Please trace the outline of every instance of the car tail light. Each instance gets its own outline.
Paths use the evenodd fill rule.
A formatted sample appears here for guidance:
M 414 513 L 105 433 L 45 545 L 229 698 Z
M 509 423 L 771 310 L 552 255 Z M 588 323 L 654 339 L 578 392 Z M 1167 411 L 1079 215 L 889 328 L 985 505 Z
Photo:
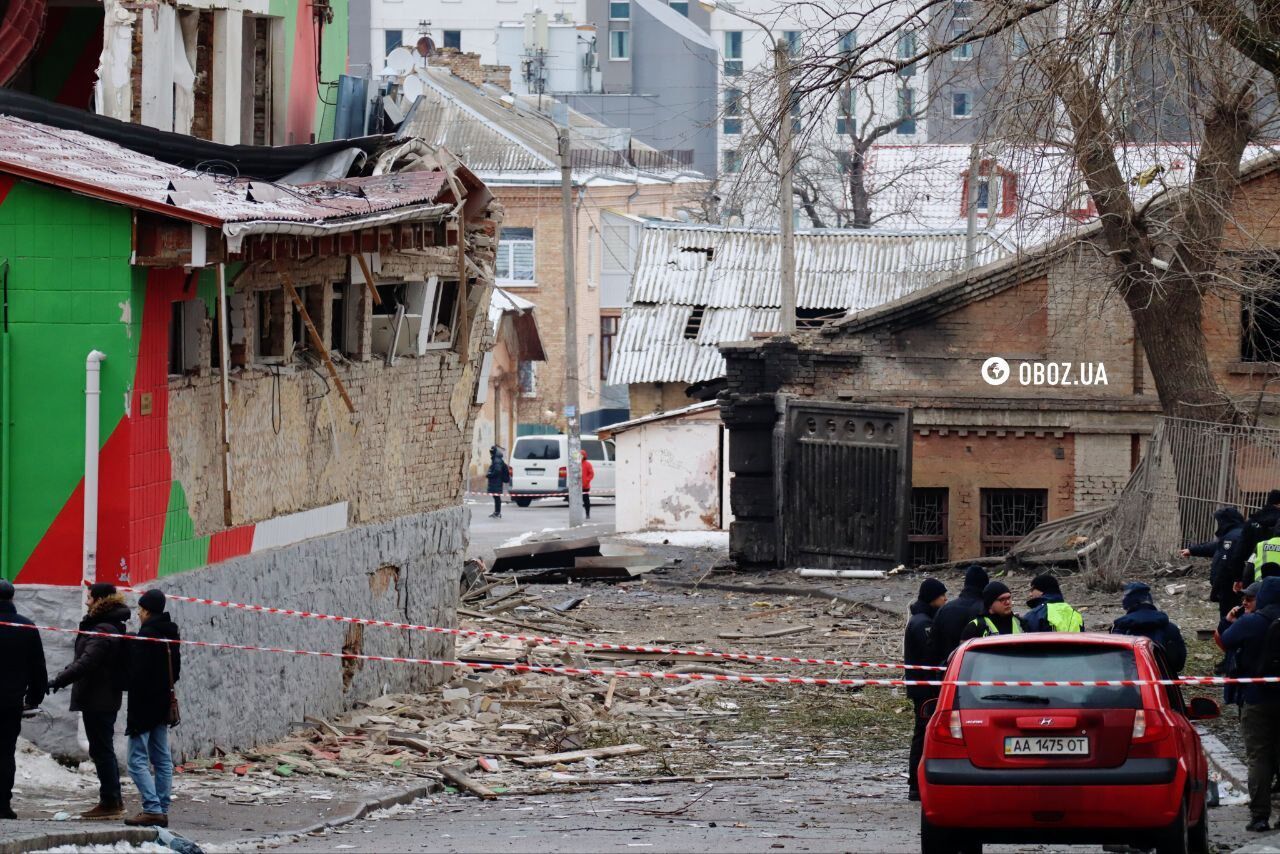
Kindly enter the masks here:
M 1156 709 L 1144 709 L 1135 711 L 1131 740 L 1135 743 L 1141 743 L 1158 741 L 1166 737 L 1169 732 L 1169 727 L 1162 713 Z
M 935 715 L 936 726 L 935 734 L 938 739 L 945 742 L 957 744 L 964 744 L 964 738 L 961 715 L 957 709 L 949 712 L 942 712 Z
M 558 477 L 564 480 L 567 476 L 567 468 L 563 466 L 559 468 Z

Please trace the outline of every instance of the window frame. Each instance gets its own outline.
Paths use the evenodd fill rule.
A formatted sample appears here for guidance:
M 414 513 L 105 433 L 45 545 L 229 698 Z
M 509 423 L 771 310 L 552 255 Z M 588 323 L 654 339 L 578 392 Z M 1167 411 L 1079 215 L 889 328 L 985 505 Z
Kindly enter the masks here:
M 917 124 L 918 118 L 915 114 L 914 100 L 915 90 L 909 87 L 901 87 L 897 89 L 898 111 L 898 119 L 905 119 L 895 129 L 895 135 L 914 135 L 917 131 Z
M 441 47 L 454 49 L 461 51 L 462 30 L 458 29 L 441 30 Z M 456 35 L 456 44 L 449 44 L 451 34 Z
M 607 380 L 612 362 L 616 355 L 621 316 L 617 314 L 601 314 L 600 319 L 600 359 L 600 377 L 602 381 Z
M 1266 346 L 1268 341 L 1274 340 L 1265 330 L 1272 329 L 1280 330 L 1280 254 L 1255 253 L 1243 256 L 1240 279 L 1247 281 L 1256 278 L 1260 280 L 1259 285 L 1242 291 L 1240 304 L 1239 353 L 1241 363 L 1262 365 L 1280 362 L 1280 342 L 1270 347 Z M 1259 326 L 1252 318 L 1259 309 L 1260 305 L 1270 305 L 1270 311 L 1265 312 L 1272 322 L 1266 326 Z
M 689 17 L 689 0 L 668 0 L 668 7 L 687 18 Z
M 742 76 L 744 67 L 743 62 L 743 30 L 727 30 L 723 33 L 722 56 L 723 61 L 722 66 L 724 76 Z
M 722 159 L 721 171 L 727 174 L 738 174 L 741 172 L 742 162 L 739 148 L 726 148 L 721 151 Z
M 517 393 L 522 398 L 538 398 L 538 379 L 537 362 L 528 360 L 522 360 L 517 363 Z M 526 365 L 528 368 L 526 381 Z
M 726 135 L 741 135 L 743 126 L 742 119 L 742 103 L 744 95 L 743 91 L 736 87 L 727 87 L 722 91 L 723 102 L 722 133 Z
M 923 553 L 931 546 L 939 553 L 935 555 L 938 559 L 928 563 L 944 563 L 950 559 L 949 525 L 949 487 L 911 487 L 911 515 L 908 521 L 908 547 L 912 566 L 925 564 L 916 560 L 917 548 Z M 927 493 L 930 498 L 939 498 L 938 507 L 940 534 L 923 534 L 915 532 L 917 492 L 923 499 Z
M 609 31 L 609 61 L 631 61 L 631 30 L 615 29 Z M 625 55 L 619 55 L 618 50 L 620 47 L 625 49 Z
M 495 282 L 505 287 L 537 287 L 537 233 L 534 227 L 512 227 L 502 229 L 495 252 Z M 529 278 L 516 278 L 509 274 L 516 272 L 516 259 L 514 255 L 516 247 L 528 244 L 529 258 Z M 499 275 L 500 258 L 504 253 L 504 248 L 508 257 L 506 261 L 509 275 L 505 277 Z M 510 232 L 527 232 L 529 236 L 510 237 Z
M 606 0 L 608 3 L 608 21 L 631 21 L 631 4 L 630 0 Z M 621 16 L 615 15 L 615 7 L 626 7 L 625 15 Z
M 983 556 L 994 556 L 1005 553 L 1032 530 L 1049 520 L 1049 490 L 1045 488 L 984 488 L 980 488 L 979 516 L 980 552 Z M 1012 498 L 1019 494 L 1026 498 L 1035 498 L 1039 503 L 1041 512 L 1039 521 L 1028 528 L 1026 532 L 1016 535 L 997 535 L 990 532 L 990 523 L 992 515 L 992 501 L 997 497 Z
M 951 117 L 958 119 L 967 119 L 972 117 L 973 113 L 972 94 L 967 91 L 952 91 Z M 956 111 L 957 99 L 964 98 L 965 112 L 960 112 Z

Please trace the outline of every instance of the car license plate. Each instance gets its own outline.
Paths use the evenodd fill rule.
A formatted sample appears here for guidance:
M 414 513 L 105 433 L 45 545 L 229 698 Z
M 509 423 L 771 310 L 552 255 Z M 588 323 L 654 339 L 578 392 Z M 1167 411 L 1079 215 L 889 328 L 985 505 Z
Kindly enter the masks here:
M 1057 736 L 1048 736 L 1014 737 L 1005 737 L 1005 756 L 1064 755 L 1089 755 L 1089 738 L 1084 736 L 1061 737 Z

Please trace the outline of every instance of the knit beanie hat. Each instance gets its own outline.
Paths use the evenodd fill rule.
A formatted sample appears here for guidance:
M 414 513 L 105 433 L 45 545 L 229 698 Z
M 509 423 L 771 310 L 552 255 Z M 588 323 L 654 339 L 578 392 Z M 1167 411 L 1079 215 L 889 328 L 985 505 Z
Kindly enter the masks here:
M 1047 573 L 1035 576 L 1031 583 L 1031 587 L 1043 594 L 1054 594 L 1061 595 L 1061 589 L 1058 580 L 1053 576 Z
M 158 589 L 151 589 L 144 592 L 138 601 L 139 606 L 145 609 L 152 614 L 164 613 L 166 606 L 166 596 Z
M 964 579 L 964 586 L 968 588 L 979 590 L 984 589 L 990 580 L 987 572 L 981 565 L 973 564 L 966 568 Z
M 997 599 L 1005 594 L 1010 593 L 1009 587 L 1000 581 L 992 581 L 985 586 L 983 590 L 983 595 L 984 609 L 989 611 L 992 606 Z
M 101 599 L 117 594 L 117 589 L 113 584 L 102 582 L 92 584 L 89 588 L 90 597 L 94 599 Z
M 924 580 L 919 587 L 918 600 L 924 603 L 928 603 L 932 602 L 940 596 L 945 595 L 947 591 L 945 585 L 940 580 L 930 577 Z

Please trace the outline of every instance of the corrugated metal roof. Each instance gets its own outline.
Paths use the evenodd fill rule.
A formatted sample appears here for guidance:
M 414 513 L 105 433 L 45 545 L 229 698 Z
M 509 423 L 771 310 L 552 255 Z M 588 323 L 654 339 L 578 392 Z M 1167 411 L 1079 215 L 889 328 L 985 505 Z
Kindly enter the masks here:
M 652 223 L 643 228 L 630 297 L 631 306 L 624 311 L 608 382 L 614 384 L 649 382 L 699 382 L 722 376 L 726 366 L 717 346 L 725 342 L 747 340 L 754 333 L 780 330 L 779 233 L 770 231 Z M 938 281 L 964 266 L 965 236 L 962 232 L 891 232 L 857 231 L 800 233 L 796 235 L 797 308 L 846 313 L 877 306 Z M 1010 252 L 990 235 L 979 235 L 977 265 L 1005 257 Z M 700 321 L 689 324 L 700 310 Z
M 492 85 L 476 86 L 454 75 L 446 68 L 415 69 L 413 73 L 423 82 L 423 92 L 413 104 L 397 136 L 421 138 L 433 145 L 446 147 L 476 173 L 500 173 L 507 182 L 518 180 L 520 172 L 558 178 L 559 163 L 557 133 L 551 117 L 537 108 L 538 97 L 514 95 Z M 576 173 L 635 173 L 634 169 L 618 160 L 620 142 L 627 149 L 656 154 L 656 150 L 631 136 L 628 130 L 609 127 L 548 97 L 541 98 L 547 111 L 554 105 L 565 109 L 570 128 L 571 149 Z M 670 170 L 646 170 L 646 174 L 678 174 L 674 162 Z
M 414 172 L 294 185 L 229 178 L 193 172 L 77 131 L 60 129 L 8 116 L 0 116 L 0 171 L 127 205 L 157 211 L 177 218 L 212 224 L 260 221 L 333 222 L 437 200 L 445 183 L 442 172 Z

